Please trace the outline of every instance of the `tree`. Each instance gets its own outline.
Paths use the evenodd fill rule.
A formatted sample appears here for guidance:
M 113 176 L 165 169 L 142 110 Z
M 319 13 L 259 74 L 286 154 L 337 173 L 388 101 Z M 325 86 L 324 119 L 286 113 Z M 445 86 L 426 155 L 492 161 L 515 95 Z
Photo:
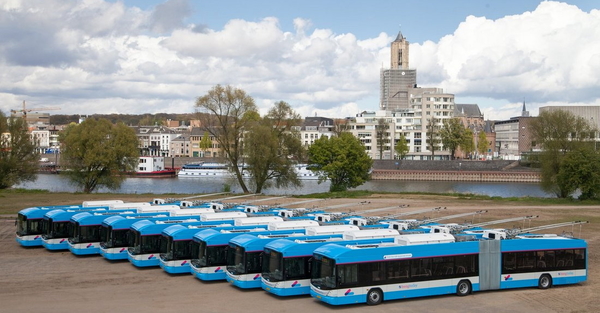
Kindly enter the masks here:
M 473 139 L 474 137 L 473 132 L 470 128 L 466 128 L 464 134 L 463 140 L 461 144 L 460 143 L 460 148 L 466 156 L 467 155 L 471 155 L 475 150 L 475 145 Z
M 279 101 L 271 108 L 266 116 L 255 123 L 246 134 L 244 138 L 247 171 L 250 175 L 251 183 L 255 188 L 255 193 L 261 193 L 262 189 L 274 185 L 278 187 L 301 186 L 295 167 L 296 163 L 303 158 L 304 150 L 297 132 L 293 130 L 293 126 L 299 125 L 301 117 L 285 102 Z
M 562 198 L 568 197 L 572 194 L 573 189 L 569 182 L 570 180 L 564 177 L 558 178 L 562 163 L 565 157 L 569 152 L 584 149 L 589 146 L 593 139 L 595 130 L 584 118 L 576 116 L 568 111 L 560 110 L 554 111 L 544 111 L 539 114 L 538 118 L 534 119 L 530 125 L 533 139 L 542 149 L 539 158 L 541 170 L 541 186 L 545 191 L 554 193 L 557 197 Z
M 61 153 L 64 164 L 68 170 L 64 172 L 71 181 L 86 193 L 91 193 L 99 187 L 103 186 L 109 189 L 118 189 L 125 178 L 125 174 L 133 172 L 137 168 L 139 154 L 138 139 L 133 129 L 122 123 L 113 124 L 106 119 L 88 118 L 80 124 L 71 124 L 58 135 L 62 146 Z
M 450 119 L 445 119 L 443 122 L 443 127 L 439 131 L 439 136 L 441 137 L 441 141 L 444 148 L 450 150 L 452 159 L 454 159 L 456 150 L 464 143 L 465 133 L 466 129 L 459 118 L 452 118 Z
M 209 90 L 206 95 L 198 98 L 195 104 L 199 112 L 198 117 L 204 127 L 215 139 L 224 153 L 225 157 L 236 177 L 238 182 L 244 193 L 249 193 L 248 189 L 243 179 L 243 174 L 241 168 L 243 164 L 243 141 L 244 132 L 253 122 L 257 109 L 253 99 L 242 90 L 229 86 L 225 87 L 218 85 Z
M 583 200 L 596 199 L 600 198 L 600 154 L 589 148 L 582 148 L 567 153 L 563 159 L 556 177 L 557 184 L 564 187 L 565 193 L 572 194 L 578 189 L 581 193 L 578 199 Z
M 431 157 L 432 161 L 434 159 L 435 151 L 439 149 L 439 144 L 440 140 L 439 137 L 439 129 L 437 125 L 436 126 L 437 119 L 433 118 L 431 118 L 427 120 L 427 127 L 426 125 L 427 131 L 426 135 L 427 139 L 427 146 L 428 148 L 431 152 Z
M 35 145 L 27 131 L 27 126 L 26 121 L 22 118 L 12 117 L 8 118 L 0 111 L 0 189 L 5 189 L 22 182 L 35 180 L 37 172 L 39 168 L 39 154 L 36 152 Z
M 396 144 L 394 148 L 397 155 L 400 160 L 401 160 L 408 154 L 409 150 L 410 149 L 404 133 L 401 133 L 400 138 L 396 143 Z
M 389 126 L 386 122 L 384 118 L 380 118 L 379 120 L 378 118 L 378 123 L 376 126 L 376 135 L 377 145 L 379 153 L 379 160 L 383 159 L 383 153 L 388 142 L 389 141 L 387 137 L 388 137 L 389 131 L 388 133 Z
M 486 134 L 484 131 L 480 131 L 482 132 L 479 132 L 478 137 L 477 150 L 480 155 L 486 155 L 489 147 L 489 145 Z
M 344 132 L 338 136 L 334 136 L 330 138 L 322 137 L 317 140 L 310 146 L 308 151 L 310 164 L 313 166 L 313 170 L 317 172 L 319 176 L 319 182 L 329 179 L 331 182 L 330 191 L 342 191 L 359 186 L 368 180 L 373 161 L 365 151 L 365 148 L 361 141 L 350 133 Z
M 203 157 L 206 157 L 206 151 L 212 147 L 212 141 L 211 141 L 209 133 L 206 131 L 205 131 L 201 140 L 199 144 L 199 148 L 203 151 Z

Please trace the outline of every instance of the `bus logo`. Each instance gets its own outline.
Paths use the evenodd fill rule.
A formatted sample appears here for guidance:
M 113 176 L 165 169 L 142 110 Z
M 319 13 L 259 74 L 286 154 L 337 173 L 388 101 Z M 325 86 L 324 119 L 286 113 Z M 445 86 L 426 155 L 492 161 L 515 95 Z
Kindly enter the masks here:
M 345 296 L 354 295 L 354 292 L 351 291 L 351 289 L 348 289 L 344 294 Z
M 125 251 L 126 248 L 122 248 L 119 252 L 121 253 Z
M 153 258 L 154 258 L 154 256 L 152 253 L 148 258 L 149 260 Z
M 187 262 L 187 260 L 184 260 L 180 265 L 182 266 L 186 264 Z
M 61 239 L 59 243 L 63 243 L 65 241 L 64 237 L 63 239 Z
M 94 244 L 90 243 L 85 247 L 89 248 L 93 246 L 93 245 Z
M 256 279 L 260 278 L 260 274 L 258 274 L 252 279 L 254 280 L 258 280 Z
M 504 277 L 505 282 L 506 281 L 510 281 L 514 279 L 510 276 L 512 275 L 508 275 Z
M 36 236 L 35 235 L 34 240 L 36 240 L 40 238 L 39 234 L 38 236 Z
M 297 287 L 298 285 L 298 287 L 302 285 L 299 283 L 297 282 L 299 281 L 294 281 L 291 286 L 293 287 Z

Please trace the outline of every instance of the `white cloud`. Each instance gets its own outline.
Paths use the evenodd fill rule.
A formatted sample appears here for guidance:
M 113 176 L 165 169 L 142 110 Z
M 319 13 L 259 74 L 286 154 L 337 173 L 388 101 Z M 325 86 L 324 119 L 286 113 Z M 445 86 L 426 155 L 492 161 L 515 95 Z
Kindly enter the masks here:
M 418 79 L 420 84 L 444 87 L 448 92 L 464 96 L 485 96 L 497 99 L 505 99 L 509 102 L 518 102 L 524 98 L 542 103 L 546 101 L 582 102 L 593 101 L 600 97 L 600 90 L 594 87 L 600 83 L 600 78 L 597 74 L 600 70 L 600 13 L 597 9 L 587 14 L 574 6 L 563 3 L 544 1 L 534 11 L 493 20 L 482 17 L 468 16 L 452 34 L 444 37 L 437 44 L 411 45 L 411 57 L 415 55 L 415 50 L 421 52 L 412 64 L 418 69 Z M 423 76 L 423 72 L 440 74 Z
M 221 29 L 210 29 L 203 25 L 184 24 L 190 13 L 188 0 L 172 0 L 147 11 L 101 0 L 48 0 L 44 1 L 11 1 L 0 7 L 0 111 L 18 108 L 22 100 L 43 106 L 60 106 L 64 114 L 192 112 L 195 99 L 217 84 L 230 85 L 243 89 L 254 98 L 264 114 L 275 101 L 285 100 L 304 116 L 314 115 L 336 117 L 352 116 L 361 111 L 378 109 L 380 68 L 389 68 L 390 57 L 389 44 L 395 38 L 383 32 L 374 38 L 359 40 L 351 33 L 337 34 L 301 17 L 293 20 L 294 32 L 283 31 L 276 16 L 253 21 L 232 19 Z M 437 42 L 428 41 L 410 46 L 410 66 L 418 70 L 417 81 L 420 86 L 444 88 L 446 92 L 455 94 L 458 103 L 478 103 L 487 118 L 507 118 L 520 114 L 523 99 L 533 111 L 546 103 L 569 104 L 599 103 L 600 94 L 600 11 L 584 12 L 573 6 L 556 2 L 542 2 L 534 11 L 493 20 L 469 15 L 454 31 Z M 477 102 L 464 102 L 459 99 L 473 99 Z

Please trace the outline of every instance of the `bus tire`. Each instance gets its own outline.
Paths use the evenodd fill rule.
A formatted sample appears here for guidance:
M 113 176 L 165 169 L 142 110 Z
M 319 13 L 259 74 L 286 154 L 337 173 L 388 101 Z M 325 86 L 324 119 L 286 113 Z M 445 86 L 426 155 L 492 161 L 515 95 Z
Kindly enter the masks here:
M 377 288 L 375 288 L 370 290 L 369 290 L 367 294 L 367 304 L 370 305 L 376 305 L 380 304 L 383 300 L 383 294 L 381 290 Z
M 538 288 L 541 289 L 547 289 L 551 287 L 552 285 L 552 277 L 548 274 L 545 274 L 541 275 L 538 281 Z
M 466 296 L 470 294 L 472 290 L 472 286 L 469 280 L 462 280 L 457 284 L 456 293 L 459 296 Z

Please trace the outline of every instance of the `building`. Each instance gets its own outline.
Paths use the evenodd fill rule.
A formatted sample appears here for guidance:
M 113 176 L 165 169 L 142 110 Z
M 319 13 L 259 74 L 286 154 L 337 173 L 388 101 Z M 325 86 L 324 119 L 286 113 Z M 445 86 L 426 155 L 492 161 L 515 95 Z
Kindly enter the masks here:
M 461 158 L 478 159 L 490 159 L 496 156 L 494 152 L 494 148 L 496 145 L 496 135 L 494 129 L 494 123 L 491 121 L 485 121 L 484 116 L 481 112 L 477 104 L 455 104 L 454 117 L 460 119 L 465 128 L 470 129 L 473 134 L 473 141 L 475 149 L 473 154 L 466 153 L 458 149 L 455 153 L 455 157 Z M 484 132 L 486 137 L 488 148 L 486 152 L 481 156 L 477 150 L 477 149 L 481 132 Z
M 163 126 L 157 125 L 155 126 L 131 126 L 135 131 L 139 141 L 140 155 L 145 156 L 161 156 L 163 157 L 170 156 L 171 148 L 171 141 L 182 134 Z
M 589 121 L 592 126 L 597 129 L 600 129 L 600 106 L 552 106 L 540 107 L 539 110 L 540 113 L 547 111 L 552 111 L 561 110 L 569 112 L 576 116 L 581 117 Z M 598 135 L 595 137 L 598 138 Z
M 431 151 L 429 128 L 433 127 L 437 131 L 443 126 L 444 119 L 453 118 L 454 106 L 454 95 L 446 93 L 440 88 L 409 88 L 410 109 L 382 110 L 375 112 L 363 112 L 350 119 L 348 126 L 349 131 L 363 143 L 366 151 L 372 159 L 397 159 L 398 157 L 395 152 L 395 146 L 403 136 L 408 144 L 409 152 L 403 159 L 416 160 L 443 160 L 450 159 L 450 151 L 443 149 L 440 142 L 435 143 L 435 151 Z M 435 141 L 439 140 L 439 137 L 435 136 Z
M 526 107 L 525 102 L 523 102 L 523 106 L 521 116 L 511 118 L 508 120 L 496 121 L 494 122 L 495 140 L 495 156 L 507 160 L 520 160 L 523 152 L 531 151 L 535 148 L 532 145 L 532 135 L 530 127 L 530 124 L 534 117 L 530 117 Z
M 306 147 L 313 145 L 314 141 L 324 136 L 330 138 L 334 135 L 334 121 L 330 118 L 320 117 L 314 116 L 316 117 L 306 117 L 302 125 L 299 130 L 301 142 Z
M 409 43 L 400 31 L 395 39 L 391 44 L 391 60 L 390 69 L 381 69 L 380 74 L 380 109 L 391 111 L 399 109 L 405 109 L 410 107 L 409 96 L 409 89 L 416 87 L 417 77 L 416 70 L 409 68 Z

